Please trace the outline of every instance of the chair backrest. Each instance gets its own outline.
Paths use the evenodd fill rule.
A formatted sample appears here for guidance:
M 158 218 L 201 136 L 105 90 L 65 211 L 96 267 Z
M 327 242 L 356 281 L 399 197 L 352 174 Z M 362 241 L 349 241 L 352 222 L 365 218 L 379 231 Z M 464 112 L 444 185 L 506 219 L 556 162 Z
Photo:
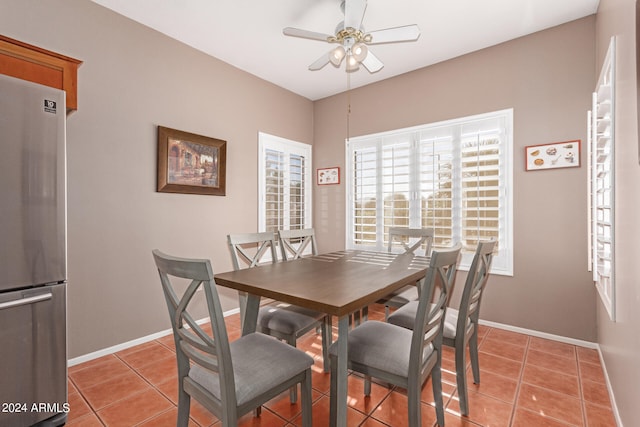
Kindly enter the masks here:
M 469 270 L 461 298 L 456 327 L 458 331 L 463 331 L 472 325 L 477 328 L 481 298 L 489 276 L 492 262 L 494 249 L 496 244 L 496 240 L 491 240 L 484 242 L 479 242 Z M 456 333 L 456 337 L 463 339 L 462 334 Z
M 308 229 L 286 230 L 280 230 L 278 233 L 282 256 L 283 261 L 299 259 L 310 244 L 312 255 L 318 255 L 318 252 L 315 237 L 315 233 L 313 228 L 306 228 Z
M 231 253 L 234 270 L 239 270 L 242 268 L 252 268 L 264 261 L 263 257 L 268 253 L 272 254 L 270 262 L 274 263 L 278 261 L 276 247 L 276 238 L 274 232 L 259 232 L 257 233 L 229 234 L 227 237 L 229 248 Z
M 175 341 L 179 381 L 188 376 L 191 364 L 196 364 L 218 375 L 220 383 L 220 401 L 234 409 L 237 403 L 229 343 L 218 293 L 216 289 L 210 260 L 179 258 L 167 255 L 156 249 L 152 252 L 158 270 L 170 317 Z M 204 288 L 212 330 L 212 336 L 206 333 L 197 323 L 189 311 L 190 302 L 200 287 Z M 172 278 L 191 280 L 183 294 L 179 299 L 172 283 Z
M 436 351 L 441 352 L 442 334 L 444 322 L 444 313 L 449 300 L 455 279 L 461 246 L 459 243 L 451 249 L 432 251 L 429 267 L 421 285 L 422 289 L 420 294 L 416 316 L 414 322 L 410 358 L 410 372 L 421 372 L 425 361 L 422 357 L 425 347 L 433 345 Z
M 430 255 L 434 236 L 434 230 L 427 228 L 390 227 L 388 237 L 388 252 L 392 252 L 394 246 L 402 246 L 405 253 L 413 253 L 424 245 L 426 247 L 423 255 L 428 256 Z

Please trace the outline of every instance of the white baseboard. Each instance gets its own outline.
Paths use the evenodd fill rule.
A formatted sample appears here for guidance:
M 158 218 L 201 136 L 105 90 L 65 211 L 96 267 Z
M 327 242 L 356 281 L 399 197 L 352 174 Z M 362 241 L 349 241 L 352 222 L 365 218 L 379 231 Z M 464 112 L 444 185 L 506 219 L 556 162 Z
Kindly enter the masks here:
M 68 366 L 70 367 L 79 364 L 124 350 L 128 348 L 132 347 L 161 338 L 168 335 L 172 334 L 172 329 L 169 329 L 162 331 L 113 346 L 68 360 Z M 228 311 L 224 313 L 224 317 L 239 313 L 239 307 Z M 197 321 L 198 324 L 202 324 L 208 322 L 210 318 L 206 317 Z
M 615 418 L 617 427 L 623 427 L 623 424 L 619 414 L 615 398 L 615 395 L 613 391 L 606 366 L 600 347 L 598 347 L 598 351 L 602 366 L 607 387 L 611 401 L 612 410 Z
M 537 337 L 584 347 L 599 350 L 599 345 L 593 342 L 575 339 L 557 335 L 537 331 L 519 327 L 488 321 L 480 320 L 478 324 L 506 330 Z

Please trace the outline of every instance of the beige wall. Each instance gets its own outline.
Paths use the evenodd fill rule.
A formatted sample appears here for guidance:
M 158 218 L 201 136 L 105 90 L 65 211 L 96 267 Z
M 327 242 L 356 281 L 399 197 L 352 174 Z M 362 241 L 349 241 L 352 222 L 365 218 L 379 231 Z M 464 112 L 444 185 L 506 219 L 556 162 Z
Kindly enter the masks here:
M 185 256 L 211 258 L 216 272 L 232 269 L 225 239 L 227 232 L 257 231 L 257 132 L 261 131 L 308 143 L 312 143 L 313 107 L 311 102 L 214 59 L 86 0 L 3 0 L 0 4 L 0 32 L 4 35 L 85 61 L 79 71 L 79 109 L 68 118 L 68 257 L 69 285 L 68 296 L 69 358 L 75 357 L 148 335 L 169 328 L 168 316 L 150 251 L 154 248 Z M 169 127 L 226 140 L 228 145 L 227 197 L 156 193 L 156 125 Z M 237 307 L 237 298 L 234 293 L 222 289 L 224 309 Z
M 580 168 L 524 172 L 524 146 L 577 139 L 586 141 L 586 114 L 589 109 L 595 78 L 594 66 L 595 16 L 586 18 L 352 91 L 351 102 L 350 133 L 355 136 L 509 108 L 514 108 L 514 277 L 493 276 L 486 292 L 481 317 L 488 320 L 581 340 L 596 341 L 595 291 L 587 269 L 586 150 L 583 144 Z M 315 102 L 314 151 L 314 167 L 345 166 L 344 143 L 346 128 L 347 95 L 341 94 Z M 315 224 L 321 251 L 344 248 L 345 231 L 345 184 L 338 186 L 315 187 Z
M 68 119 L 69 225 L 69 357 L 75 357 L 163 330 L 169 326 L 149 250 L 154 247 L 183 255 L 212 258 L 216 271 L 231 269 L 224 234 L 257 228 L 257 131 L 261 131 L 314 144 L 314 167 L 344 166 L 346 94 L 313 103 L 195 51 L 85 0 L 3 0 L 0 4 L 0 26 L 2 34 L 83 60 L 79 75 L 79 110 Z M 598 314 L 597 332 L 622 416 L 630 426 L 639 375 L 635 360 L 640 349 L 638 337 L 639 266 L 633 255 L 638 253 L 638 176 L 633 49 L 633 2 L 629 0 L 602 0 L 598 18 L 589 17 L 351 92 L 351 135 L 359 135 L 512 107 L 515 113 L 514 187 L 515 271 L 514 277 L 493 277 L 484 302 L 482 318 L 582 340 L 596 340 L 596 310 Z M 585 116 L 609 35 L 620 35 L 619 97 L 618 160 L 618 254 L 618 323 L 610 323 L 595 294 L 586 265 L 586 174 L 584 145 L 581 168 L 524 173 L 523 146 L 572 139 L 586 140 Z M 155 193 L 157 124 L 228 140 L 228 190 L 226 198 Z M 344 184 L 314 188 L 314 219 L 321 251 L 344 248 Z M 225 310 L 237 305 L 234 294 L 223 290 Z
M 616 278 L 616 322 L 611 322 L 602 304 L 598 301 L 597 335 L 615 397 L 621 422 L 628 427 L 638 425 L 638 399 L 640 393 L 640 264 L 637 260 L 640 249 L 640 192 L 638 188 L 640 173 L 638 146 L 637 93 L 636 66 L 635 0 L 601 0 L 596 21 L 596 47 L 597 55 L 596 66 L 598 75 L 611 37 L 616 36 L 616 80 L 615 173 L 616 230 L 615 234 Z

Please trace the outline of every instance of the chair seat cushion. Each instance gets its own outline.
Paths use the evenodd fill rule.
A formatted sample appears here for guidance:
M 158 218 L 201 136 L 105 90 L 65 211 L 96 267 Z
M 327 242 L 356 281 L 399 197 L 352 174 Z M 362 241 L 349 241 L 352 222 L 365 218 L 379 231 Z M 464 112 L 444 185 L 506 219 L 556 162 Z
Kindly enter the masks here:
M 413 329 L 413 327 L 418 306 L 418 301 L 411 301 L 398 309 L 390 315 L 387 321 L 394 325 L 401 326 L 408 329 Z M 458 311 L 448 307 L 446 310 L 444 327 L 443 332 L 443 336 L 446 338 L 455 339 L 456 333 Z
M 409 362 L 412 334 L 411 330 L 386 323 L 377 321 L 366 321 L 348 333 L 348 355 L 350 361 L 401 376 L 408 376 Z M 431 345 L 425 348 L 423 361 L 434 351 Z M 329 349 L 331 355 L 337 355 L 337 341 Z
M 307 330 L 317 324 L 324 316 L 324 314 L 293 305 L 279 302 L 276 302 L 260 308 L 258 316 L 258 325 L 264 329 L 278 332 L 287 335 L 295 335 L 298 331 Z
M 276 339 L 260 333 L 254 333 L 242 337 L 230 343 L 230 350 L 234 372 L 237 404 L 241 405 L 255 398 L 276 385 L 309 368 L 314 362 L 313 358 L 303 352 Z M 190 370 L 189 377 L 211 392 L 217 399 L 221 398 L 219 377 L 217 373 L 208 370 L 198 365 L 194 365 Z

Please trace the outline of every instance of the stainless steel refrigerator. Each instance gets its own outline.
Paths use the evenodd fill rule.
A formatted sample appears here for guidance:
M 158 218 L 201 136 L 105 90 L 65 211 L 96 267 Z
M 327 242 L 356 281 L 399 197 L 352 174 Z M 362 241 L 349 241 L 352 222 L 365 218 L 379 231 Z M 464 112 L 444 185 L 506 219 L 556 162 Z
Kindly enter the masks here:
M 14 427 L 38 425 L 54 426 L 65 424 L 69 406 L 67 402 L 66 288 L 67 284 L 66 251 L 66 116 L 65 93 L 59 90 L 3 75 L 0 77 L 0 427 Z

